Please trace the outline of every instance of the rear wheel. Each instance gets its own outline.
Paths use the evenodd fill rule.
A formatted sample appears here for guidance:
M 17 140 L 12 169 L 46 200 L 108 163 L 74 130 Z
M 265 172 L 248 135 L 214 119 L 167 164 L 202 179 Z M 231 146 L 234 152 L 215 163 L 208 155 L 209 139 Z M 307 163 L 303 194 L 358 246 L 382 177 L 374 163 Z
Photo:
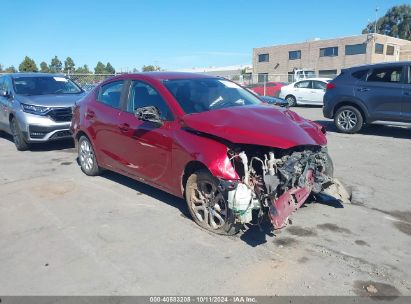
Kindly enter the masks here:
M 338 109 L 335 115 L 334 120 L 336 126 L 339 131 L 345 133 L 355 133 L 361 130 L 362 126 L 363 126 L 364 120 L 360 111 L 356 108 L 352 106 L 343 106 Z
M 24 136 L 15 117 L 11 118 L 10 127 L 13 138 L 14 143 L 18 151 L 25 151 L 29 149 L 29 145 L 24 137 Z
M 292 95 L 288 95 L 285 100 L 287 101 L 289 106 L 292 107 L 290 106 L 295 106 L 297 105 L 296 98 Z
M 101 172 L 101 170 L 97 162 L 94 150 L 90 141 L 86 136 L 81 136 L 79 140 L 78 149 L 78 156 L 81 169 L 86 175 L 93 176 L 99 175 Z
M 218 180 L 206 170 L 199 170 L 192 174 L 188 179 L 186 184 L 185 195 L 186 201 L 191 215 L 195 222 L 201 227 L 214 233 L 226 235 L 234 235 L 241 229 L 242 225 L 235 223 L 235 219 L 233 213 L 228 207 L 227 202 L 223 195 L 218 188 Z

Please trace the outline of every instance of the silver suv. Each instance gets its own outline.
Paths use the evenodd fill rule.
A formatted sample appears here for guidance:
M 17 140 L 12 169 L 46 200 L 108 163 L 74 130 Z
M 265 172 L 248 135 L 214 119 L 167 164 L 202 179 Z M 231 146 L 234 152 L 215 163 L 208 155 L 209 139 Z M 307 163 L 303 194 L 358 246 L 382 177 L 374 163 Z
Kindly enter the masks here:
M 70 128 L 73 107 L 76 101 L 83 97 L 85 93 L 78 85 L 63 75 L 36 73 L 17 73 L 5 75 L 0 77 L 0 129 L 12 135 L 17 149 L 21 151 L 29 149 L 30 143 L 43 142 L 71 137 Z

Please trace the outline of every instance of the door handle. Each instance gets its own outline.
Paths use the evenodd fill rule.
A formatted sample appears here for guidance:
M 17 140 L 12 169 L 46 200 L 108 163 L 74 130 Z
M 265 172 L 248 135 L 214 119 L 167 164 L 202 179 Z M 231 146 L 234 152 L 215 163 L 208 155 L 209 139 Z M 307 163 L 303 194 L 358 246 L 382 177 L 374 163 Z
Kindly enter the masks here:
M 357 91 L 362 92 L 366 92 L 371 90 L 368 88 L 358 88 Z
M 120 124 L 119 127 L 120 131 L 125 132 L 129 131 L 130 129 L 130 125 L 126 123 L 122 123 L 124 124 Z

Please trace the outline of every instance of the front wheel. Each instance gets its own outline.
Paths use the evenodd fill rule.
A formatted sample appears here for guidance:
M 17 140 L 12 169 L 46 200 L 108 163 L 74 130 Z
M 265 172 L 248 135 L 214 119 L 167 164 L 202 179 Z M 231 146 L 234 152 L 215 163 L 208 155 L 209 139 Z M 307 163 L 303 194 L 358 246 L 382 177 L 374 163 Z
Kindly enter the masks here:
M 297 102 L 295 97 L 291 95 L 288 95 L 285 100 L 287 101 L 289 106 L 292 107 L 297 105 Z
M 79 140 L 78 147 L 78 157 L 81 168 L 81 169 L 86 175 L 93 176 L 99 175 L 101 172 L 101 170 L 97 162 L 94 150 L 90 141 L 86 136 L 81 136 Z
M 218 180 L 206 170 L 199 170 L 192 174 L 187 180 L 185 192 L 185 196 L 189 211 L 195 222 L 201 227 L 207 230 L 218 234 L 229 235 L 234 235 L 241 229 L 242 225 L 234 222 L 236 221 L 232 212 L 229 208 L 226 200 L 218 188 Z
M 343 106 L 338 109 L 335 115 L 334 120 L 336 126 L 339 131 L 345 133 L 350 133 L 350 134 L 358 132 L 362 128 L 364 121 L 361 112 L 356 108 L 352 106 Z
M 10 127 L 13 138 L 14 143 L 18 151 L 25 151 L 29 149 L 29 145 L 26 140 L 20 128 L 16 118 L 14 116 L 11 120 L 10 125 Z

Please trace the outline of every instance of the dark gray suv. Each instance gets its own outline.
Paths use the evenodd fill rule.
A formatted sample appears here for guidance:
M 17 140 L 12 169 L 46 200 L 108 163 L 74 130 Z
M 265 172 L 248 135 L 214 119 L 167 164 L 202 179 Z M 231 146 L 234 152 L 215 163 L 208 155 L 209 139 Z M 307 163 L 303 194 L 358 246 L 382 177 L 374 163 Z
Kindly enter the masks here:
M 360 66 L 342 70 L 341 74 L 328 84 L 324 98 L 323 114 L 327 118 L 333 118 L 336 126 L 340 132 L 349 133 L 357 133 L 364 125 L 373 123 L 378 124 L 401 125 L 411 126 L 411 61 L 407 62 L 397 62 Z

